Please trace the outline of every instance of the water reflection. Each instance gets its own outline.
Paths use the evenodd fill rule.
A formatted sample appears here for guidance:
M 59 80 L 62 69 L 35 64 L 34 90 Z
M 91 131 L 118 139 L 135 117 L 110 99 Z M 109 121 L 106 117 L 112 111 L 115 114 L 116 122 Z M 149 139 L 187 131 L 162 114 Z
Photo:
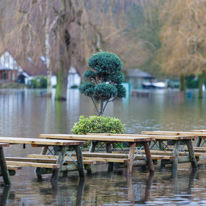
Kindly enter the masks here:
M 10 190 L 11 186 L 4 186 L 3 191 L 0 197 L 0 205 L 3 206 L 7 205 L 7 202 L 9 198 L 12 199 L 14 199 L 14 195 L 15 197 L 14 193 L 10 195 Z
M 107 167 L 102 166 L 102 169 L 95 174 L 92 169 L 92 174 L 84 180 L 79 181 L 77 172 L 70 173 L 67 178 L 62 179 L 56 184 L 51 185 L 50 180 L 50 176 L 43 176 L 43 182 L 37 182 L 32 168 L 23 168 L 14 176 L 12 176 L 12 191 L 16 191 L 14 196 L 7 187 L 1 191 L 2 195 L 0 205 L 87 205 L 136 205 L 140 204 L 153 205 L 165 205 L 165 203 L 173 205 L 180 204 L 193 204 L 197 203 L 206 204 L 205 192 L 206 176 L 206 160 L 200 160 L 202 161 L 198 171 L 190 170 L 190 165 L 186 164 L 181 164 L 176 174 L 172 176 L 170 168 L 161 169 L 155 166 L 156 173 L 153 177 L 140 168 L 135 168 L 131 177 L 126 178 L 126 170 L 107 173 Z M 39 133 L 71 133 L 71 129 L 74 123 L 78 121 L 80 115 L 88 116 L 96 114 L 95 109 L 90 99 L 81 95 L 77 90 L 68 90 L 68 102 L 54 102 L 54 95 L 52 99 L 46 98 L 39 98 L 39 90 L 2 90 L 3 94 L 0 97 L 0 136 L 38 137 Z M 174 101 L 168 98 L 168 91 L 150 91 L 150 98 L 129 98 L 125 101 L 119 100 L 109 104 L 105 112 L 105 116 L 114 116 L 120 119 L 126 126 L 126 133 L 139 133 L 143 130 L 175 130 L 188 131 L 194 129 L 204 129 L 206 120 L 205 109 L 206 111 L 206 97 L 199 101 L 195 90 L 190 100 L 186 98 L 180 101 Z M 22 145 L 12 145 L 5 149 L 6 156 L 19 156 L 24 157 L 30 154 L 38 154 L 41 149 L 27 146 L 25 150 L 22 149 Z

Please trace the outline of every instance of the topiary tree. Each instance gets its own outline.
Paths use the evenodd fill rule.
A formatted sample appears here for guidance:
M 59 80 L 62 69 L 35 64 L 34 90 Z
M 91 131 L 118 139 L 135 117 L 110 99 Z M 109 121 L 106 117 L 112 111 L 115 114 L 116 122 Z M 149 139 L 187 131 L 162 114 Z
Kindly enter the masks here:
M 81 85 L 80 84 L 79 90 L 81 93 L 91 98 L 99 115 L 103 115 L 103 113 L 109 101 L 110 102 L 115 100 L 118 98 L 124 98 L 126 95 L 126 90 L 121 84 L 124 80 L 124 76 L 122 72 L 121 73 L 122 67 L 122 63 L 118 56 L 113 53 L 105 52 L 100 52 L 95 54 L 94 54 L 89 58 L 88 65 L 91 69 L 92 70 L 87 70 L 82 76 L 86 78 L 87 82 Z M 100 103 L 100 106 L 98 110 L 97 106 L 94 100 L 95 100 Z

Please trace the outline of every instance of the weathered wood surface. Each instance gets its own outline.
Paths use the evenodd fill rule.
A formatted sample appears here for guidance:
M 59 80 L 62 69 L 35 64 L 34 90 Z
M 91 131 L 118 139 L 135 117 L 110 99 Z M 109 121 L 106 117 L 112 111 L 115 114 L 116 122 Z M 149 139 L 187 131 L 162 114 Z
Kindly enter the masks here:
M 20 166 L 25 166 L 36 167 L 51 168 L 60 168 L 60 165 L 58 164 L 53 164 L 45 163 L 47 164 L 43 163 L 29 162 L 12 161 L 7 161 L 5 162 L 9 165 Z
M 128 158 L 115 158 L 99 157 L 83 157 L 83 161 L 92 161 L 94 162 L 98 161 L 103 162 L 118 162 L 123 163 L 128 161 Z M 28 157 L 38 158 L 42 158 L 41 157 L 40 155 L 28 155 Z M 51 155 L 45 155 L 43 158 L 53 159 L 54 157 Z M 77 160 L 76 156 L 75 158 L 74 156 L 74 160 Z
M 188 149 L 190 159 L 192 166 L 192 168 L 198 168 L 195 156 L 192 144 L 191 140 L 186 140 L 186 142 Z
M 195 132 L 206 133 L 206 130 L 193 130 L 190 132 Z
M 59 168 L 55 168 L 53 171 L 52 178 L 51 176 L 51 181 L 57 181 L 59 174 L 60 170 L 58 169 L 62 167 L 66 152 L 67 148 L 66 146 L 62 146 L 61 148 L 60 146 L 60 152 L 58 158 L 56 162 L 56 164 L 59 164 Z
M 195 139 L 197 138 L 195 134 L 191 133 L 191 135 L 188 135 L 187 133 L 184 135 L 178 135 L 174 133 L 169 134 L 165 134 L 161 132 L 163 131 L 157 131 L 161 133 L 157 134 L 155 133 L 151 133 L 156 131 L 148 131 L 148 133 L 147 135 L 147 131 L 143 131 L 142 134 L 119 134 L 103 133 L 90 133 L 86 135 L 91 136 L 109 136 L 114 137 L 112 136 L 127 137 L 137 137 L 141 138 L 145 137 L 151 137 L 155 139 L 162 140 L 174 140 L 191 139 Z
M 143 143 L 145 151 L 146 159 L 147 157 L 148 166 L 150 173 L 153 174 L 154 172 L 154 168 L 151 156 L 149 145 L 145 142 L 146 143 Z
M 176 131 L 144 131 L 140 132 L 143 134 L 154 135 L 171 135 L 186 136 L 198 136 L 202 133 L 198 132 L 192 132 Z
M 167 155 L 172 156 L 174 155 L 172 155 L 173 153 L 172 154 L 173 150 L 172 148 L 172 152 L 167 150 L 168 151 L 163 150 L 165 151 L 155 150 L 150 150 L 150 151 L 152 155 L 156 155 L 169 156 Z M 199 152 L 195 152 L 195 156 L 197 157 L 202 156 L 206 156 L 204 153 Z M 179 152 L 179 156 L 185 156 L 187 155 L 183 152 Z M 142 153 L 144 153 L 144 150 L 141 150 Z
M 108 135 L 102 136 L 97 134 L 89 135 L 81 135 L 63 134 L 40 134 L 39 137 L 41 138 L 52 139 L 56 139 L 73 140 L 81 140 L 90 141 L 95 140 L 93 141 L 108 142 L 136 142 L 153 141 L 154 139 L 154 138 L 148 135 L 141 135 L 129 136 L 125 135 L 123 136 L 119 136 L 115 134 L 114 136 L 106 136 Z
M 4 147 L 0 147 L 0 161 L 1 173 L 3 177 L 5 185 L 11 185 L 11 181 L 10 176 L 8 171 L 7 166 L 5 159 L 3 148 Z
M 78 145 L 87 143 L 85 141 L 69 140 L 56 140 L 46 139 L 32 138 L 28 138 L 12 137 L 0 137 L 0 143 L 4 143 L 17 144 L 25 144 L 42 145 L 50 145 L 48 146 L 59 145 L 61 146 L 66 145 Z
M 123 154 L 111 153 L 93 153 L 85 152 L 87 153 L 83 153 L 83 157 L 84 164 L 95 164 L 97 163 L 93 160 L 89 160 L 90 159 L 95 158 L 107 158 L 124 159 L 128 159 L 128 156 L 126 154 L 122 153 Z M 38 161 L 38 160 L 41 161 L 40 159 L 42 158 L 42 159 L 46 160 L 46 158 L 55 160 L 54 157 L 55 156 L 49 155 L 44 156 L 46 155 L 33 154 L 29 154 L 28 156 L 29 158 L 33 158 Z M 170 154 L 163 156 L 165 155 L 151 155 L 153 161 L 154 160 L 171 159 L 175 158 L 173 157 L 175 156 L 169 156 L 173 153 L 170 152 Z M 139 154 L 135 157 L 135 160 L 145 160 L 143 156 Z M 73 154 L 72 157 L 76 160 L 75 154 Z M 69 160 L 69 163 L 73 163 Z M 65 158 L 66 159 L 68 156 L 65 157 Z M 85 160 L 84 158 L 86 158 Z M 67 164 L 67 161 L 66 162 Z
M 77 160 L 78 167 L 79 173 L 80 178 L 84 178 L 85 177 L 84 168 L 83 160 L 81 148 L 78 144 L 78 146 L 75 146 L 75 148 Z
M 172 160 L 172 171 L 174 174 L 177 170 L 178 162 L 179 153 L 180 141 L 176 141 L 175 145 L 174 146 L 173 152 L 173 156 L 175 156 L 175 159 Z
M 30 154 L 32 155 L 28 155 L 28 158 L 14 157 L 6 157 L 6 160 L 9 161 L 14 161 L 27 162 L 31 162 L 46 163 L 55 163 L 56 161 L 56 159 L 54 158 L 50 158 L 51 156 L 53 157 L 52 155 L 48 158 L 44 158 L 45 156 L 49 156 L 50 155 L 34 155 Z M 97 162 L 93 161 L 86 160 L 85 159 L 84 164 L 94 164 Z M 65 164 L 75 164 L 74 161 L 70 160 L 66 160 L 65 162 Z M 66 159 L 66 157 L 64 158 Z
M 127 175 L 131 174 L 132 172 L 133 163 L 134 159 L 133 161 L 135 150 L 135 143 L 130 143 L 129 159 L 129 160 L 127 164 Z
M 20 166 L 7 165 L 7 169 L 10 170 L 21 170 L 23 168 Z
M 0 147 L 9 147 L 9 143 L 0 143 Z

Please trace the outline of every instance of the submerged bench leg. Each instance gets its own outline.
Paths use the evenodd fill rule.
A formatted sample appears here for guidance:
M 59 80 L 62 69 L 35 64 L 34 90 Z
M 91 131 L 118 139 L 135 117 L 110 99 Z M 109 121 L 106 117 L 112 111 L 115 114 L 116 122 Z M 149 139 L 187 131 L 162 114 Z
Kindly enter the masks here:
M 192 142 L 193 141 L 189 139 L 187 140 L 186 141 L 186 142 L 188 149 L 190 159 L 192 167 L 193 168 L 198 168 L 197 165 L 197 164 L 194 152 Z
M 130 143 L 129 159 L 129 162 L 127 164 L 127 175 L 130 175 L 132 173 L 133 161 L 135 151 L 135 147 L 136 143 Z
M 38 180 L 41 181 L 42 179 L 42 172 L 41 174 L 42 169 L 40 168 L 35 168 L 34 172 L 35 172 L 36 175 Z M 46 146 L 42 148 L 40 154 L 41 155 L 46 155 L 46 154 L 48 147 L 49 146 Z
M 178 161 L 179 153 L 180 141 L 178 140 L 176 141 L 175 141 L 173 153 L 173 156 L 175 156 L 175 159 L 173 159 L 172 164 L 172 171 L 173 173 L 177 171 Z
M 51 181 L 56 181 L 58 179 L 58 175 L 61 168 L 62 167 L 66 152 L 67 147 L 66 146 L 62 146 L 60 150 L 59 156 L 57 162 L 55 163 L 60 165 L 60 168 L 55 168 L 53 171 L 52 178 L 51 176 Z
M 78 167 L 79 173 L 80 178 L 85 178 L 84 167 L 83 159 L 82 154 L 81 147 L 82 146 L 78 145 L 76 146 L 75 147 L 75 148 L 77 160 Z
M 197 141 L 195 147 L 200 147 L 202 139 L 201 136 L 198 136 Z
M 4 181 L 5 185 L 11 185 L 10 175 L 9 174 L 6 163 L 3 149 L 4 148 L 0 147 L 0 163 L 1 171 Z
M 145 154 L 148 162 L 148 167 L 151 175 L 152 174 L 154 173 L 154 169 L 153 162 L 151 156 L 150 150 L 149 146 L 147 142 L 143 142 L 143 145 L 145 150 Z
M 111 143 L 110 145 L 110 143 L 106 143 L 106 152 L 108 153 L 112 153 Z M 108 171 L 113 171 L 113 164 L 114 166 L 113 162 L 109 162 L 108 165 Z

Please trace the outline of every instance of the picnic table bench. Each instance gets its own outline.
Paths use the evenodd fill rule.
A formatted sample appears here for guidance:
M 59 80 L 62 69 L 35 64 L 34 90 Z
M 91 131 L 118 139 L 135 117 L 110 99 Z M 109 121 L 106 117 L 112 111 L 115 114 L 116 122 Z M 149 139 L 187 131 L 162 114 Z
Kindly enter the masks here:
M 186 132 L 182 132 L 164 131 L 143 131 L 140 133 L 147 135 L 152 135 L 156 136 L 154 144 L 151 146 L 150 147 L 151 150 L 155 145 L 162 151 L 158 151 L 159 153 L 167 151 L 173 153 L 174 156 L 176 157 L 174 161 L 173 159 L 172 165 L 173 163 L 173 171 L 175 171 L 177 169 L 178 161 L 181 162 L 186 162 L 190 161 L 193 168 L 197 168 L 196 156 L 197 157 L 201 156 L 205 156 L 204 154 L 200 153 L 194 153 L 193 145 L 192 144 L 192 140 L 197 139 L 197 135 L 196 133 Z M 174 148 L 172 150 L 168 145 L 168 140 L 173 142 L 171 143 L 174 144 Z M 182 161 L 180 160 L 179 156 L 187 156 L 186 160 Z M 171 134 L 176 136 L 176 138 L 172 138 Z M 162 138 L 161 135 L 164 135 L 165 137 L 166 138 Z M 187 149 L 183 148 L 187 145 Z M 157 140 L 159 143 L 159 145 L 157 145 Z M 167 141 L 165 144 L 164 141 Z
M 68 153 L 67 148 L 71 148 L 70 147 L 74 148 L 74 152 L 76 152 L 76 161 L 73 162 L 78 165 L 79 175 L 82 179 L 83 178 L 85 177 L 84 170 L 84 166 L 83 162 L 81 149 L 81 145 L 86 143 L 85 141 L 71 140 L 62 140 L 31 138 L 8 137 L 0 137 L 0 157 L 1 159 L 0 164 L 2 163 L 3 164 L 3 168 L 6 168 L 5 164 L 9 165 L 9 168 L 12 169 L 18 168 L 22 166 L 25 166 L 36 167 L 36 171 L 37 177 L 41 177 L 42 171 L 42 169 L 48 168 L 49 170 L 53 172 L 51 180 L 56 182 L 60 169 L 62 168 L 63 164 L 69 163 L 70 164 L 72 162 L 66 161 L 65 160 L 65 154 Z M 29 144 L 34 147 L 39 147 L 58 146 L 58 158 L 53 161 L 48 162 L 47 160 L 43 161 L 43 160 L 40 161 L 28 158 L 14 157 L 9 157 L 5 158 L 3 154 L 3 151 L 2 146 L 5 146 L 10 144 Z M 4 180 L 6 184 L 11 184 L 9 177 L 9 173 L 7 171 L 7 176 L 3 175 L 4 178 L 8 178 Z M 3 169 L 1 169 L 1 172 L 4 173 Z M 2 164 L 1 167 L 2 168 Z
M 149 144 L 147 144 L 155 139 L 149 136 L 147 138 L 146 136 L 138 137 L 133 137 L 125 135 L 123 136 L 119 136 L 115 134 L 112 135 L 112 136 L 97 134 L 92 133 L 94 134 L 84 135 L 60 134 L 40 134 L 39 136 L 40 138 L 53 139 L 75 140 L 79 140 L 92 141 L 92 146 L 91 146 L 89 151 L 90 153 L 88 154 L 83 153 L 83 159 L 98 161 L 108 162 L 109 166 L 108 170 L 113 170 L 113 163 L 115 162 L 122 163 L 126 163 L 127 165 L 127 174 L 131 174 L 133 165 L 138 164 L 137 162 L 134 162 L 134 160 L 139 158 L 144 159 L 147 163 L 150 173 L 154 173 L 154 168 L 152 159 L 149 148 Z M 92 158 L 91 153 L 95 151 L 95 147 L 97 146 L 98 142 L 102 142 L 106 144 L 106 152 L 108 153 L 112 153 L 112 149 L 111 144 L 115 144 L 121 148 L 124 153 L 124 149 L 121 147 L 120 143 L 127 142 L 128 144 L 129 150 L 129 154 L 125 153 L 125 156 L 120 156 L 113 154 L 111 155 L 99 154 L 93 153 L 95 154 Z M 139 147 L 144 148 L 145 154 L 146 155 L 143 155 L 136 150 L 136 146 L 141 146 Z

